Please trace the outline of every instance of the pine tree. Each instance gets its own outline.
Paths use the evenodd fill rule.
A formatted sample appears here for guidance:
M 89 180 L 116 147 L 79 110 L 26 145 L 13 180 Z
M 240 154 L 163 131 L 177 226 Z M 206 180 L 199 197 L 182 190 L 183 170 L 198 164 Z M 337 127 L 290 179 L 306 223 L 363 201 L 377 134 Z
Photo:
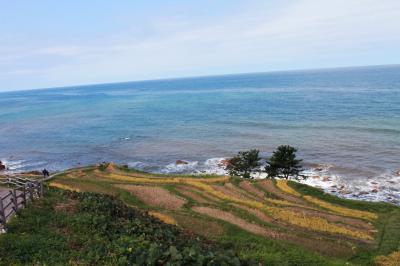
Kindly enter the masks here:
M 297 179 L 302 178 L 307 178 L 299 173 L 303 170 L 301 164 L 302 160 L 296 159 L 296 155 L 297 149 L 288 145 L 281 145 L 275 150 L 269 160 L 267 160 L 267 165 L 265 171 L 268 175 L 268 177 L 273 178 L 278 177 L 287 179 L 291 176 Z
M 259 156 L 259 150 L 253 149 L 252 150 L 239 152 L 236 156 L 230 159 L 226 167 L 226 168 L 231 176 L 241 176 L 244 178 L 248 178 L 252 177 L 250 175 L 252 171 L 258 168 L 259 168 L 261 159 Z

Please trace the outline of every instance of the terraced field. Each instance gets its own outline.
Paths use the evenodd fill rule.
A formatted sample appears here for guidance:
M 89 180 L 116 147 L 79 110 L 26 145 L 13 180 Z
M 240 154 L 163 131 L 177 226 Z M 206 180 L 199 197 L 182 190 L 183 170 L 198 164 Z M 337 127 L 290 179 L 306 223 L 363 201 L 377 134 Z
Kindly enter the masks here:
M 113 195 L 123 200 L 127 205 L 146 210 L 153 216 L 167 223 L 172 224 L 220 243 L 233 246 L 243 258 L 248 258 L 272 264 L 324 264 L 341 265 L 347 263 L 363 265 L 367 264 L 392 262 L 400 245 L 400 208 L 387 204 L 344 200 L 325 194 L 318 190 L 301 184 L 279 180 L 245 180 L 223 176 L 180 176 L 156 175 L 141 172 L 110 164 L 97 167 L 90 167 L 72 170 L 59 175 L 48 184 L 52 187 L 76 191 L 95 192 Z

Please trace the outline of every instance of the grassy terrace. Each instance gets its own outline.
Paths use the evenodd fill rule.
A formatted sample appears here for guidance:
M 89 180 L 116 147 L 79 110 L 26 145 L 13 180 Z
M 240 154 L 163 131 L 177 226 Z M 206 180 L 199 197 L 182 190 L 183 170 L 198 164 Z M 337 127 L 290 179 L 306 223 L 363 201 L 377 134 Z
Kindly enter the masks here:
M 231 251 L 240 258 L 228 263 L 232 265 L 250 263 L 254 261 L 270 265 L 394 265 L 399 260 L 400 236 L 400 208 L 389 204 L 345 200 L 324 193 L 317 189 L 293 182 L 264 180 L 251 181 L 219 176 L 183 176 L 157 175 L 131 170 L 115 165 L 109 165 L 100 167 L 88 167 L 70 170 L 55 177 L 49 184 L 50 189 L 46 204 L 39 202 L 34 204 L 39 206 L 24 210 L 20 217 L 10 223 L 10 232 L 5 236 L 0 236 L 0 255 L 11 254 L 17 264 L 34 261 L 30 257 L 25 260 L 18 260 L 17 248 L 4 243 L 26 240 L 24 248 L 29 250 L 34 238 L 42 238 L 43 234 L 62 235 L 68 229 L 70 236 L 80 236 L 82 242 L 89 245 L 94 241 L 78 234 L 79 226 L 54 217 L 52 222 L 43 222 L 45 229 L 29 232 L 27 223 L 34 227 L 41 223 L 40 209 L 46 208 L 59 215 L 60 202 L 74 202 L 80 193 L 59 193 L 63 190 L 78 192 L 93 192 L 108 195 L 120 200 L 133 211 L 146 213 L 153 217 L 145 219 L 164 221 L 165 230 L 177 230 L 183 234 L 193 236 L 200 235 L 201 243 L 208 243 L 205 248 L 201 244 L 195 254 L 206 254 L 211 249 L 220 254 Z M 79 263 L 94 263 L 91 258 L 81 258 L 73 252 L 74 245 L 63 246 L 65 255 L 60 254 L 60 250 L 48 251 L 48 255 L 66 257 L 62 262 Z M 80 207 L 74 207 L 69 216 L 83 215 Z M 32 256 L 38 261 L 46 256 L 41 256 L 39 251 L 31 251 Z M 97 260 L 111 264 L 116 263 L 118 258 L 108 255 L 109 261 Z M 92 235 L 103 230 L 100 223 L 95 225 Z M 183 249 L 181 237 L 176 239 L 179 252 Z M 127 240 L 126 248 L 134 248 L 136 244 Z M 105 254 L 120 254 L 103 247 Z M 94 257 L 103 253 L 91 251 Z M 129 239 L 129 234 L 123 231 L 118 234 L 126 234 L 125 238 Z M 37 215 L 36 220 L 26 213 Z

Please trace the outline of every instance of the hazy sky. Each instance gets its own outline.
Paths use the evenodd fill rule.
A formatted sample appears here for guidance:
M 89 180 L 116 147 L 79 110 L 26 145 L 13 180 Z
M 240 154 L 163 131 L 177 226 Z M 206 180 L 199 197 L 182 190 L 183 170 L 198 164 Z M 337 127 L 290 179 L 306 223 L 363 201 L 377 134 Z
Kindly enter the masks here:
M 240 1 L 234 0 L 172 1 L 164 0 L 142 1 L 115 1 L 103 0 L 89 1 L 0 0 L 0 91 L 73 85 L 80 84 L 114 82 L 173 77 L 266 71 L 275 70 L 400 63 L 400 0 L 288 0 Z

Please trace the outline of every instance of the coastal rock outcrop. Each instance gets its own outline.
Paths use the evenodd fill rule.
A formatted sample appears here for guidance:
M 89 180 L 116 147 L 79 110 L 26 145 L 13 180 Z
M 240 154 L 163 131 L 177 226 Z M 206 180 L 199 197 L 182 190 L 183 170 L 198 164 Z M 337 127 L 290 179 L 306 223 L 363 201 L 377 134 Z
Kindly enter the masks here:
M 221 160 L 219 163 L 218 161 L 218 165 L 219 167 L 223 167 L 225 168 L 231 163 L 231 159 L 225 159 Z
M 181 160 L 176 160 L 175 164 L 178 165 L 186 165 L 189 163 L 187 161 Z
M 0 171 L 6 170 L 7 168 L 5 164 L 1 161 L 0 162 Z
M 328 176 L 323 176 L 322 181 L 327 182 L 327 181 L 331 181 L 330 177 Z

